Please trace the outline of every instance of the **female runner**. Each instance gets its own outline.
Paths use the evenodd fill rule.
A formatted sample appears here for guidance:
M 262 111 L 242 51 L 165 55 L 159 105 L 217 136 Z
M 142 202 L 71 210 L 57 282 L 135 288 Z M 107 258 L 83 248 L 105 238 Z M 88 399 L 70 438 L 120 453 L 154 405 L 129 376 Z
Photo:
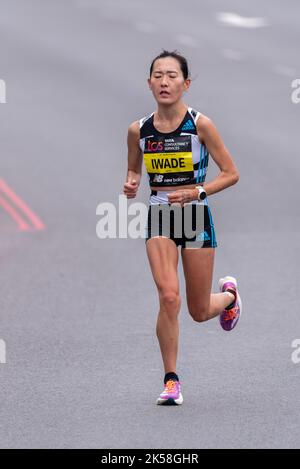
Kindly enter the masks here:
M 183 102 L 183 94 L 189 89 L 190 81 L 187 60 L 176 51 L 164 51 L 152 61 L 148 83 L 157 104 L 157 109 L 149 115 L 132 123 L 128 130 L 128 168 L 124 194 L 130 199 L 136 196 L 141 178 L 143 159 L 146 168 L 151 192 L 146 230 L 146 249 L 153 278 L 157 288 L 160 306 L 158 314 L 156 330 L 164 366 L 164 389 L 155 403 L 161 405 L 180 405 L 183 401 L 181 386 L 176 367 L 178 351 L 179 333 L 178 315 L 181 307 L 178 273 L 178 247 L 181 246 L 181 255 L 185 279 L 187 304 L 190 315 L 197 322 L 203 322 L 218 316 L 222 327 L 225 331 L 231 331 L 236 325 L 242 312 L 242 303 L 237 287 L 237 280 L 229 275 L 219 280 L 220 293 L 211 293 L 215 250 L 217 243 L 213 220 L 208 203 L 208 196 L 221 191 L 238 182 L 239 173 L 214 124 L 211 119 Z M 213 180 L 204 184 L 210 154 L 220 171 Z

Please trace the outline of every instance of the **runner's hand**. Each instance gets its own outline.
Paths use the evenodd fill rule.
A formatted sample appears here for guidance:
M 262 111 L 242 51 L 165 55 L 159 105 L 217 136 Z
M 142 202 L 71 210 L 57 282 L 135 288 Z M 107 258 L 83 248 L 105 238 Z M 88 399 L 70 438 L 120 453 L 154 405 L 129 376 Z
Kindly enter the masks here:
M 128 197 L 126 198 L 133 198 L 136 196 L 139 185 L 136 180 L 133 179 L 133 180 L 126 182 L 124 185 L 123 193 Z
M 178 203 L 182 206 L 181 207 L 185 205 L 186 203 L 190 202 L 194 199 L 193 194 L 194 196 L 194 190 L 188 189 L 184 190 L 179 190 L 173 191 L 167 194 L 168 195 L 169 203 L 173 204 Z

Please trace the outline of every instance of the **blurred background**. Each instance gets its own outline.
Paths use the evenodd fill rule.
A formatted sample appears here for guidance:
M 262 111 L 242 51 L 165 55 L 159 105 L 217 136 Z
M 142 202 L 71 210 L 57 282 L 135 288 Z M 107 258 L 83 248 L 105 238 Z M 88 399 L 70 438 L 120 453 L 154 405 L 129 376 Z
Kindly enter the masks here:
M 300 76 L 299 54 L 300 24 L 300 3 L 296 0 L 269 0 L 246 2 L 235 0 L 146 1 L 142 0 L 0 0 L 0 78 L 6 85 L 6 103 L 0 104 L 0 338 L 6 346 L 6 363 L 0 363 L 1 400 L 0 415 L 0 447 L 5 448 L 268 448 L 299 446 L 300 431 L 299 364 L 292 362 L 292 342 L 300 337 L 298 264 L 299 220 L 299 129 L 300 105 L 292 101 L 292 82 Z M 153 112 L 157 107 L 147 83 L 151 61 L 164 49 L 177 50 L 187 57 L 193 81 L 184 102 L 210 117 L 217 127 L 241 174 L 238 184 L 209 198 L 217 236 L 213 292 L 220 276 L 233 275 L 238 279 L 244 310 L 239 327 L 229 335 L 222 331 L 216 319 L 204 324 L 194 323 L 187 311 L 182 268 L 179 263 L 182 295 L 180 350 L 177 368 L 185 401 L 183 407 L 159 408 L 154 402 L 162 390 L 163 370 L 155 329 L 159 302 L 146 255 L 144 239 L 99 239 L 96 235 L 96 205 L 109 201 L 117 206 L 127 172 L 127 130 L 130 123 Z M 145 170 L 137 201 L 148 203 L 149 191 Z M 218 168 L 210 158 L 207 181 L 218 175 Z

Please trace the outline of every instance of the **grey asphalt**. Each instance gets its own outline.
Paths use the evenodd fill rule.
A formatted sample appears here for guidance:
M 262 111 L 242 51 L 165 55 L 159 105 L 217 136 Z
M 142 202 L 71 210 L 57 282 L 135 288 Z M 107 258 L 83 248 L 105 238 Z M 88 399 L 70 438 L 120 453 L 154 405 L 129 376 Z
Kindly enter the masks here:
M 300 434 L 300 365 L 292 362 L 292 341 L 300 338 L 299 303 L 299 135 L 300 104 L 291 102 L 291 80 L 300 77 L 299 53 L 300 11 L 299 1 L 257 0 L 250 2 L 211 0 L 167 1 L 65 0 L 40 1 L 2 0 L 0 20 L 0 79 L 6 80 L 7 104 L 0 104 L 1 177 L 45 223 L 45 230 L 22 232 L 0 205 L 0 338 L 6 342 L 6 364 L 0 364 L 0 448 L 299 448 Z M 193 81 L 185 102 L 213 119 L 241 174 L 238 184 L 209 198 L 219 244 L 216 252 L 213 287 L 216 293 L 219 276 L 232 275 L 238 278 L 244 309 L 239 326 L 230 334 L 223 332 L 216 319 L 204 324 L 194 323 L 186 308 L 182 268 L 179 264 L 182 297 L 180 346 L 178 368 L 185 403 L 179 407 L 156 407 L 155 401 L 162 389 L 163 369 L 155 330 L 158 301 L 142 239 L 99 239 L 96 235 L 96 205 L 106 201 L 117 205 L 127 173 L 126 136 L 129 123 L 155 110 L 155 103 L 146 82 L 151 61 L 163 49 L 177 49 L 189 59 Z M 255 29 L 239 28 L 217 22 L 216 14 L 225 11 L 268 20 L 268 26 Z M 145 175 L 136 201 L 147 203 L 149 192 Z M 210 181 L 218 172 L 211 158 L 206 181 Z

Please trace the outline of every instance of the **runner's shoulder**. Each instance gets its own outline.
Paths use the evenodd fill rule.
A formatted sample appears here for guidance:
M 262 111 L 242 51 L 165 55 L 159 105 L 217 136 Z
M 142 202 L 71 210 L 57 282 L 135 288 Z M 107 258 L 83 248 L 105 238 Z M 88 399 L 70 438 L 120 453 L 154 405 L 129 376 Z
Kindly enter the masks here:
M 211 118 L 210 118 L 206 115 L 201 113 L 198 118 L 196 122 L 196 126 L 197 132 L 199 138 L 203 143 L 203 139 L 215 128 L 215 126 Z
M 128 140 L 132 142 L 138 143 L 140 139 L 140 129 L 139 120 L 136 120 L 131 123 L 128 128 Z
M 140 136 L 140 127 L 139 120 L 136 120 L 131 123 L 128 128 L 128 137 L 130 138 L 139 140 Z

